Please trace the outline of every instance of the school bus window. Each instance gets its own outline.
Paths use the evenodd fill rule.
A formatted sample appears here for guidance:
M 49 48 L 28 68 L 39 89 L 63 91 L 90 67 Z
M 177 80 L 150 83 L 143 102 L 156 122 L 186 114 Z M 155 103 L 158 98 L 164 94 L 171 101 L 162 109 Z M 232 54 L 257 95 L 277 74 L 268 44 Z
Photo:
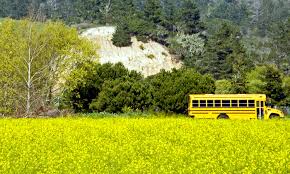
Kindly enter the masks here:
M 207 107 L 211 107 L 212 109 L 213 105 L 214 107 L 213 100 L 208 100 L 207 103 Z
M 238 107 L 238 100 L 232 100 L 232 107 Z
M 193 100 L 192 103 L 192 107 L 197 108 L 199 107 L 199 101 L 197 100 Z
M 206 107 L 206 100 L 200 100 L 200 107 Z
M 215 100 L 215 107 L 221 107 L 221 100 Z
M 230 107 L 230 100 L 223 100 L 222 102 L 222 106 L 225 107 Z
M 261 102 L 261 107 L 264 107 L 264 103 L 266 102 Z
M 247 107 L 247 100 L 240 100 L 239 103 L 239 107 Z
M 253 100 L 249 100 L 248 102 L 248 106 L 251 107 L 255 107 L 255 101 Z

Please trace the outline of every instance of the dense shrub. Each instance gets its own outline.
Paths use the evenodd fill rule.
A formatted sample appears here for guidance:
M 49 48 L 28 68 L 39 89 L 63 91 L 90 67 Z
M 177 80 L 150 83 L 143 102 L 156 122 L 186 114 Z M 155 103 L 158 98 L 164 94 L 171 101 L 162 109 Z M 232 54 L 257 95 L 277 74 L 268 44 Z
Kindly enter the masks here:
M 171 72 L 163 71 L 156 75 L 143 79 L 142 76 L 134 71 L 127 70 L 121 63 L 114 65 L 110 64 L 98 65 L 100 64 L 91 65 L 79 68 L 72 72 L 71 78 L 67 83 L 69 89 L 66 94 L 70 104 L 76 112 L 84 112 L 93 111 L 100 112 L 119 113 L 129 111 L 144 111 L 151 110 L 163 112 L 186 113 L 188 105 L 188 95 L 198 93 L 215 93 L 215 86 L 214 81 L 209 75 L 202 75 L 191 69 L 183 69 L 177 70 L 175 69 Z M 81 76 L 78 74 L 84 74 Z
M 132 79 L 138 80 L 142 79 L 142 75 L 134 71 L 129 71 L 120 63 L 114 65 L 109 63 L 103 65 L 97 64 L 92 64 L 85 66 L 81 66 L 75 69 L 71 74 L 69 79 L 66 83 L 66 89 L 65 99 L 69 101 L 69 105 L 73 107 L 76 112 L 87 112 L 91 111 L 90 108 L 91 101 L 97 98 L 102 90 L 103 84 L 107 81 L 112 81 L 117 79 L 126 77 Z
M 93 101 L 91 105 L 91 109 L 95 111 L 102 112 L 116 113 L 125 112 L 129 110 L 134 111 L 143 111 L 148 109 L 152 105 L 152 100 L 151 87 L 147 84 L 142 81 L 131 78 L 125 77 L 126 78 L 121 78 L 111 81 L 106 81 L 103 86 L 102 90 L 97 98 Z
M 246 78 L 247 84 L 247 88 L 249 93 L 259 93 L 266 94 L 269 98 L 272 103 L 276 105 L 281 105 L 286 97 L 284 92 L 287 92 L 284 84 L 284 91 L 283 90 L 283 85 L 281 73 L 279 71 L 276 66 L 270 65 L 266 65 L 268 66 L 259 66 L 257 67 L 253 70 L 248 73 Z
M 169 72 L 163 71 L 160 73 L 147 79 L 152 86 L 153 90 L 153 108 L 158 111 L 172 112 L 179 113 L 186 113 L 188 105 L 188 94 L 194 94 L 215 93 L 215 84 L 213 78 L 207 75 L 202 75 L 191 69 L 184 68 L 179 70 L 174 69 L 173 72 Z
M 132 44 L 131 40 L 131 36 L 128 30 L 128 28 L 126 24 L 125 23 L 123 24 L 121 26 L 121 24 L 117 27 L 116 31 L 113 36 L 112 41 L 115 46 L 122 47 L 130 46 Z

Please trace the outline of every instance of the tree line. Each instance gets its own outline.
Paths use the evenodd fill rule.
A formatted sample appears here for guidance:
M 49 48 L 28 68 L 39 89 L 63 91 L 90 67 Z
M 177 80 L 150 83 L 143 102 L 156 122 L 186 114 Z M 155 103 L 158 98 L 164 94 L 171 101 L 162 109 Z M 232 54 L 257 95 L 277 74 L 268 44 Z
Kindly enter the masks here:
M 111 91 L 123 89 L 129 86 L 136 86 L 136 89 L 127 88 L 133 92 L 139 87 L 151 95 L 150 97 L 141 95 L 146 99 L 144 107 L 148 109 L 177 112 L 184 112 L 166 108 L 158 102 L 169 104 L 158 97 L 152 91 L 160 89 L 155 86 L 172 85 L 181 82 L 175 75 L 179 73 L 180 79 L 183 79 L 181 74 L 188 75 L 189 71 L 200 78 L 211 76 L 216 85 L 205 93 L 266 93 L 275 105 L 290 106 L 289 78 L 290 72 L 290 59 L 289 55 L 290 39 L 290 31 L 289 2 L 281 0 L 213 0 L 127 0 L 121 1 L 115 0 L 26 0 L 19 2 L 15 0 L 0 0 L 3 8 L 0 9 L 0 17 L 8 17 L 20 19 L 26 16 L 37 16 L 37 19 L 30 19 L 22 21 L 5 20 L 1 22 L 0 50 L 4 60 L 14 61 L 11 66 L 3 61 L 3 79 L 2 83 L 4 96 L 10 96 L 11 100 L 4 101 L 2 110 L 8 113 L 14 110 L 30 113 L 39 106 L 33 103 L 50 103 L 57 100 L 52 99 L 53 88 L 60 79 L 71 76 L 62 77 L 65 71 L 61 67 L 67 59 L 67 54 L 73 57 L 88 61 L 93 56 L 92 45 L 82 40 L 77 39 L 78 31 L 56 21 L 60 20 L 69 25 L 84 23 L 93 23 L 99 25 L 116 25 L 117 29 L 112 41 L 117 46 L 129 46 L 131 42 L 131 36 L 135 36 L 139 40 L 145 42 L 152 40 L 160 43 L 169 48 L 170 52 L 185 63 L 182 70 L 175 70 L 171 73 L 163 72 L 155 76 L 144 79 L 137 73 L 127 72 L 119 77 L 110 77 L 107 83 L 94 78 L 86 80 L 80 84 L 100 83 L 107 87 L 82 86 L 68 84 L 69 88 L 57 98 L 58 106 L 69 103 L 77 111 L 102 111 L 108 104 L 101 106 L 101 102 L 106 104 L 105 97 L 112 97 Z M 98 76 L 101 66 L 86 67 L 84 62 L 69 63 L 74 67 L 85 66 L 72 74 L 79 75 L 87 71 Z M 169 83 L 157 83 L 155 79 L 163 79 Z M 178 94 L 178 89 L 171 89 L 172 95 Z M 84 97 L 74 90 L 85 93 L 89 98 Z M 44 85 L 40 83 L 36 84 L 38 79 L 45 81 Z M 41 98 L 41 102 L 29 102 L 35 99 Z M 139 103 L 133 98 L 127 97 L 133 103 Z M 118 111 L 131 105 L 119 106 Z M 21 94 L 17 103 L 13 98 Z M 41 50 L 41 46 L 51 48 L 47 50 Z M 49 38 L 50 34 L 55 37 L 55 41 Z M 39 76 L 43 70 L 47 74 Z M 136 106 L 132 109 L 145 109 Z M 180 102 L 185 100 L 174 97 Z M 115 99 L 119 101 L 125 103 L 123 99 Z M 123 84 L 124 78 L 129 82 Z M 72 53 L 68 50 L 79 50 Z M 118 89 L 113 87 L 122 84 Z M 76 53 L 86 52 L 82 55 Z M 73 76 L 73 80 L 79 79 Z M 65 38 L 64 34 L 70 36 Z M 14 49 L 20 47 L 19 51 Z M 191 76 L 186 77 L 193 80 Z M 168 91 L 163 93 L 169 95 Z M 64 44 L 65 39 L 68 45 Z
M 215 78 L 214 73 L 202 73 L 196 68 L 185 66 L 178 70 L 174 69 L 170 72 L 162 71 L 155 75 L 145 78 L 139 73 L 127 69 L 120 63 L 114 65 L 109 63 L 101 65 L 96 61 L 98 56 L 95 45 L 83 38 L 79 37 L 76 29 L 68 27 L 62 23 L 49 21 L 43 22 L 31 19 L 19 20 L 6 19 L 0 23 L 0 53 L 1 61 L 0 71 L 1 75 L 0 82 L 0 93 L 1 97 L 0 110 L 1 115 L 21 115 L 30 116 L 37 113 L 40 108 L 54 107 L 60 109 L 72 109 L 76 112 L 104 112 L 119 113 L 131 111 L 150 111 L 186 114 L 188 104 L 188 94 L 205 93 L 237 93 L 241 91 L 245 93 L 266 93 L 274 105 L 290 106 L 290 76 L 285 75 L 275 64 L 268 65 L 258 65 L 245 72 L 243 81 L 239 81 L 229 77 L 229 72 L 219 71 L 220 75 Z M 223 74 L 223 78 L 217 78 Z

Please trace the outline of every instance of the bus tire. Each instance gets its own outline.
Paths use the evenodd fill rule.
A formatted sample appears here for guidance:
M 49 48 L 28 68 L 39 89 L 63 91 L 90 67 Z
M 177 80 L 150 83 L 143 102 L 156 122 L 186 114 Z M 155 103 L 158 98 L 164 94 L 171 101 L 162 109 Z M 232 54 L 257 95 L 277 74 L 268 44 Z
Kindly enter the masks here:
M 279 119 L 281 117 L 277 114 L 271 114 L 269 117 L 269 119 Z
M 223 113 L 221 114 L 216 118 L 219 119 L 229 119 L 229 116 L 227 114 Z

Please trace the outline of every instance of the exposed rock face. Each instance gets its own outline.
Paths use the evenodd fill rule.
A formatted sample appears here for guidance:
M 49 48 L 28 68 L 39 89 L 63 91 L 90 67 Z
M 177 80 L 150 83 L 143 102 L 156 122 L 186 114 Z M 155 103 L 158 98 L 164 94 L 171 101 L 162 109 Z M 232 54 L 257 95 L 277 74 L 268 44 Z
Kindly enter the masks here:
M 156 42 L 151 41 L 147 43 L 139 42 L 134 36 L 132 39 L 133 44 L 129 47 L 118 47 L 114 46 L 111 40 L 113 35 L 115 31 L 115 27 L 100 27 L 89 29 L 82 34 L 83 37 L 86 37 L 100 45 L 99 53 L 100 59 L 100 63 L 102 64 L 110 62 L 111 63 L 116 63 L 120 62 L 124 64 L 124 66 L 130 70 L 135 70 L 142 73 L 145 77 L 159 73 L 162 68 L 168 71 L 174 68 L 180 68 L 182 65 L 182 63 L 177 61 L 169 52 L 167 48 L 160 44 Z

